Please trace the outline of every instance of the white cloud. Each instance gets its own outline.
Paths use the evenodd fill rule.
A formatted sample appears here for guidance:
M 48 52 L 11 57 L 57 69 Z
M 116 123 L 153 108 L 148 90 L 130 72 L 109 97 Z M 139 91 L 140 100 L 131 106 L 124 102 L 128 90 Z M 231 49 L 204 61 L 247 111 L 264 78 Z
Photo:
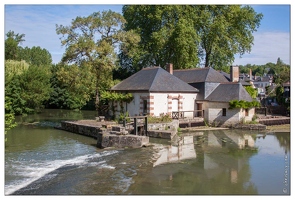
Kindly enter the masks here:
M 291 47 L 290 34 L 285 32 L 263 32 L 261 33 L 255 33 L 253 34 L 254 38 L 254 44 L 252 47 L 251 53 L 249 54 L 244 54 L 241 59 L 237 55 L 235 60 L 234 65 L 243 65 L 250 64 L 263 65 L 269 62 L 276 63 L 277 59 L 280 58 L 284 63 L 289 64 L 290 64 L 290 57 Z

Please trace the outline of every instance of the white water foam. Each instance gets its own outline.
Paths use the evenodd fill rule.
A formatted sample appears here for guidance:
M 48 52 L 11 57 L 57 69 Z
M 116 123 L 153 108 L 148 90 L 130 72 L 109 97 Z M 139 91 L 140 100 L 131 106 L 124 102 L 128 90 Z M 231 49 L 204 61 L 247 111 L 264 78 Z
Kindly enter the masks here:
M 42 161 L 41 162 L 33 163 L 25 163 L 21 166 L 18 165 L 18 167 L 15 172 L 15 175 L 25 177 L 21 180 L 18 180 L 14 181 L 7 185 L 5 185 L 5 195 L 7 195 L 11 194 L 20 189 L 25 187 L 44 176 L 49 173 L 52 172 L 57 169 L 67 165 L 79 165 L 88 164 L 88 161 L 91 159 L 107 156 L 118 153 L 118 151 L 113 150 L 115 151 L 107 151 L 100 153 L 93 154 L 89 154 L 65 160 Z M 113 169 L 116 167 L 109 166 L 104 162 L 106 161 L 99 161 L 101 162 L 97 162 L 90 164 L 93 165 L 101 165 L 99 166 L 106 168 Z M 53 179 L 54 175 L 50 177 Z

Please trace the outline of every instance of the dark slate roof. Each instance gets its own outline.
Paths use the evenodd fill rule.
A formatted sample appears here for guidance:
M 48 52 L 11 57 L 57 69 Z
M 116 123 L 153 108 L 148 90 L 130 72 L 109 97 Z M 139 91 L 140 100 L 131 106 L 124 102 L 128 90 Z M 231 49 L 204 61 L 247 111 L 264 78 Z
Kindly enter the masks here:
M 219 83 L 228 82 L 228 80 L 223 75 L 212 68 L 210 67 L 211 68 L 205 67 L 207 68 L 200 68 L 181 70 L 175 70 L 173 71 L 173 75 L 177 77 L 187 83 L 210 82 L 212 82 Z
M 227 73 L 223 71 L 219 71 L 219 73 L 220 73 L 230 82 L 231 81 L 230 74 Z
M 160 92 L 174 92 L 191 93 L 200 92 L 195 88 L 184 82 L 178 78 L 172 75 L 165 70 L 160 67 L 151 67 L 149 68 L 145 68 L 129 77 L 118 84 L 111 88 L 111 90 L 116 91 L 137 91 Z
M 205 100 L 219 102 L 228 102 L 232 100 L 238 100 L 253 101 L 253 100 L 249 94 L 245 89 L 240 83 L 221 83 Z

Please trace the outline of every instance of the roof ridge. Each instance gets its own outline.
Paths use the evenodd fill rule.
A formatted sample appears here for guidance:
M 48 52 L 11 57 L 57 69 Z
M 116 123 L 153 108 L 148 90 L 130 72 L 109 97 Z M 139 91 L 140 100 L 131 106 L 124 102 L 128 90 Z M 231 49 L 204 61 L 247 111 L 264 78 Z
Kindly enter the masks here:
M 204 70 L 207 68 L 192 68 L 188 69 L 177 69 L 172 71 L 186 71 L 199 70 Z
M 211 68 L 210 66 L 208 69 L 208 71 L 204 80 L 206 81 L 208 77 L 209 71 Z
M 148 91 L 150 91 L 156 79 L 156 78 L 158 75 L 159 69 L 162 67 L 157 67 L 157 70 L 155 75 L 150 86 Z

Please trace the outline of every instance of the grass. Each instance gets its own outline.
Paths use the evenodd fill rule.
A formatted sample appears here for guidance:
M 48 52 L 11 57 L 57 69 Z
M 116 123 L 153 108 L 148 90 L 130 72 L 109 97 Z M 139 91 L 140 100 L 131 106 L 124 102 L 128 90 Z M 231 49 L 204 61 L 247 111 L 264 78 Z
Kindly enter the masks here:
M 291 128 L 290 124 L 283 124 L 281 125 L 277 125 L 267 126 L 267 130 L 270 131 L 285 132 L 291 132 Z

